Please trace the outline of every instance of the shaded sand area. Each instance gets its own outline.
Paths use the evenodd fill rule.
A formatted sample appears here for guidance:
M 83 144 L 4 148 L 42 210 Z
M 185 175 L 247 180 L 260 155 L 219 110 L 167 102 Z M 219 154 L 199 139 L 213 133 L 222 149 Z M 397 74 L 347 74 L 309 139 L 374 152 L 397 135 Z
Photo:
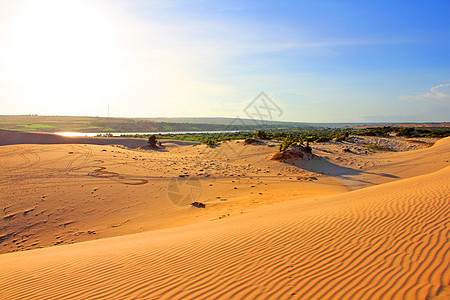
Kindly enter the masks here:
M 354 143 L 313 145 L 318 158 L 310 161 L 275 161 L 269 159 L 277 150 L 277 143 L 268 141 L 250 145 L 235 141 L 221 143 L 216 148 L 165 140 L 163 149 L 150 151 L 107 145 L 103 146 L 86 144 L 10 145 L 0 147 L 2 229 L 0 254 L 0 299 L 94 298 L 123 299 L 290 298 L 303 299 L 370 299 L 387 298 L 422 299 L 426 298 L 447 299 L 450 295 L 450 215 L 449 180 L 450 138 L 437 141 L 433 147 L 407 152 L 378 152 Z M 204 210 L 189 205 L 192 198 L 205 203 Z M 26 249 L 34 250 L 6 253 Z

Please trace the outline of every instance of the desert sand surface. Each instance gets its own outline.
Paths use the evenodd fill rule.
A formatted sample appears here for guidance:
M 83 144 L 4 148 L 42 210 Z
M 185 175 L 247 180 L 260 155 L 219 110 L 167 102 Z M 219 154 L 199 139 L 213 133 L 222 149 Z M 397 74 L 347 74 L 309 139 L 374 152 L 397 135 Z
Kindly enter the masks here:
M 126 138 L 122 138 L 106 137 L 102 138 L 82 137 L 69 137 L 48 133 L 26 132 L 22 131 L 4 130 L 0 130 L 0 146 L 5 145 L 37 144 L 87 144 L 108 145 L 112 144 L 125 146 L 131 148 L 135 148 L 146 145 L 146 139 Z
M 381 142 L 377 139 L 312 145 L 317 159 L 279 161 L 270 159 L 278 148 L 278 142 L 268 141 L 247 145 L 240 141 L 223 142 L 212 148 L 194 143 L 163 140 L 163 148 L 156 150 L 142 150 L 136 141 L 103 140 L 107 145 L 98 145 L 96 141 L 72 140 L 70 144 L 45 142 L 28 135 L 26 144 L 21 144 L 13 134 L 0 148 L 1 193 L 0 200 L 2 214 L 0 240 L 0 299 L 98 298 L 122 299 L 294 298 L 299 299 L 406 299 L 445 298 L 450 296 L 449 181 L 450 138 L 435 141 L 411 141 L 391 139 L 386 142 L 395 152 L 379 151 L 366 145 Z M 206 208 L 196 208 L 189 204 L 195 200 L 206 204 Z

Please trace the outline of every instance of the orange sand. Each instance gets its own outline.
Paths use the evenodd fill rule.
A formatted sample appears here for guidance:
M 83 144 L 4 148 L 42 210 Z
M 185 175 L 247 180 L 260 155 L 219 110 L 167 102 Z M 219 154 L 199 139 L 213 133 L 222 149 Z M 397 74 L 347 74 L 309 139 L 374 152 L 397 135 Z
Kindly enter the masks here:
M 277 149 L 274 141 L 255 146 L 230 141 L 211 149 L 203 145 L 189 145 L 165 141 L 165 151 L 149 151 L 126 149 L 120 147 L 77 144 L 42 145 L 12 145 L 0 147 L 2 230 L 0 252 L 0 299 L 90 299 L 94 298 L 125 299 L 291 298 L 300 299 L 423 299 L 427 297 L 446 299 L 450 296 L 450 201 L 449 180 L 450 138 L 438 141 L 432 148 L 405 152 L 366 154 L 327 152 L 327 159 L 304 162 L 295 161 L 283 162 L 268 160 Z M 201 192 L 198 200 L 208 205 L 204 210 L 186 204 L 176 205 L 168 198 L 167 189 L 169 181 L 186 174 L 199 181 Z

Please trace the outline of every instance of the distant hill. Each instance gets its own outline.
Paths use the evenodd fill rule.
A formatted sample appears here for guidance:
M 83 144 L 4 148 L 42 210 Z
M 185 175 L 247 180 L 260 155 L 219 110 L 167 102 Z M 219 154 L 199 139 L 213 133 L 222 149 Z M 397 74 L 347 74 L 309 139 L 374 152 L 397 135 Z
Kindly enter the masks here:
M 298 122 L 263 120 L 246 119 L 236 118 L 214 117 L 206 117 L 196 118 L 190 117 L 168 118 L 162 117 L 160 118 L 143 118 L 143 120 L 149 120 L 157 122 L 185 123 L 200 124 L 219 124 L 226 125 L 230 124 L 234 122 L 242 122 L 248 125 L 258 125 L 258 126 L 262 124 L 272 126 L 276 126 L 278 125 L 292 127 L 333 127 L 331 128 L 340 127 L 351 127 L 359 125 L 363 125 L 363 123 L 320 123 Z
M 18 116 L 0 116 L 0 129 L 43 132 L 58 132 L 63 131 L 86 132 L 112 133 L 141 132 L 168 132 L 191 131 L 223 131 L 269 129 L 285 128 L 308 127 L 313 126 L 306 123 L 280 122 L 269 121 L 261 122 L 247 119 L 219 118 L 116 118 L 94 117 L 54 116 L 25 115 Z
M 429 128 L 446 127 L 450 127 L 450 122 L 442 122 L 438 123 L 392 123 L 386 124 L 382 123 L 372 124 L 368 124 L 355 126 L 355 128 L 370 128 L 383 126 L 400 127 L 406 127 L 425 128 L 423 127 Z
M 4 115 L 0 117 L 0 129 L 13 130 L 43 132 L 56 132 L 65 131 L 99 133 L 154 132 L 217 131 L 254 130 L 263 129 L 267 130 L 276 129 L 291 129 L 296 128 L 319 127 L 339 128 L 344 127 L 367 127 L 388 126 L 431 127 L 448 127 L 450 123 L 426 123 L 422 124 L 414 123 L 409 124 L 405 123 L 318 123 L 274 121 L 264 121 L 248 119 L 230 118 L 195 118 L 191 117 L 179 118 L 118 118 L 71 116 L 50 116 L 28 115 Z

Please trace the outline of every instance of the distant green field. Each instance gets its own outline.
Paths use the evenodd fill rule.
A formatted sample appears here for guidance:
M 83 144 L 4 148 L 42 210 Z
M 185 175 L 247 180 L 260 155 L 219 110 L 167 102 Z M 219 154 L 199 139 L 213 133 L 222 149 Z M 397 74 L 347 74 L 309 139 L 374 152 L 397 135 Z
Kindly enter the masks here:
M 37 131 L 41 130 L 43 131 L 48 130 L 52 130 L 52 132 L 55 128 L 55 126 L 44 124 L 18 124 L 16 125 L 24 128 L 21 130 L 26 130 Z
M 450 135 L 450 127 L 392 127 L 388 126 L 380 127 L 354 129 L 349 127 L 333 127 L 300 125 L 299 123 L 286 123 L 282 126 L 278 123 L 271 123 L 252 125 L 233 125 L 234 119 L 229 119 L 230 125 L 226 125 L 218 123 L 208 124 L 197 123 L 165 122 L 146 119 L 118 118 L 86 117 L 25 115 L 23 116 L 0 116 L 0 129 L 42 132 L 58 132 L 65 131 L 95 133 L 123 133 L 146 132 L 180 132 L 203 131 L 240 131 L 236 132 L 201 134 L 186 134 L 166 135 L 165 138 L 169 138 L 205 142 L 214 142 L 233 139 L 242 139 L 253 138 L 258 130 L 266 130 L 267 137 L 271 139 L 295 143 L 304 141 L 313 142 L 325 142 L 333 139 L 338 140 L 346 139 L 349 134 L 390 137 L 391 133 L 406 137 L 445 137 Z M 145 137 L 133 134 L 132 137 Z M 388 151 L 390 149 L 376 149 Z
M 121 118 L 83 117 L 77 117 L 24 115 L 26 116 L 0 116 L 0 129 L 19 130 L 42 132 L 55 132 L 64 131 L 87 132 L 112 133 L 129 132 L 157 132 L 180 131 L 211 131 L 234 130 L 250 130 L 259 128 L 259 125 L 226 125 L 222 124 L 180 123 L 158 122 L 151 120 L 143 119 Z

